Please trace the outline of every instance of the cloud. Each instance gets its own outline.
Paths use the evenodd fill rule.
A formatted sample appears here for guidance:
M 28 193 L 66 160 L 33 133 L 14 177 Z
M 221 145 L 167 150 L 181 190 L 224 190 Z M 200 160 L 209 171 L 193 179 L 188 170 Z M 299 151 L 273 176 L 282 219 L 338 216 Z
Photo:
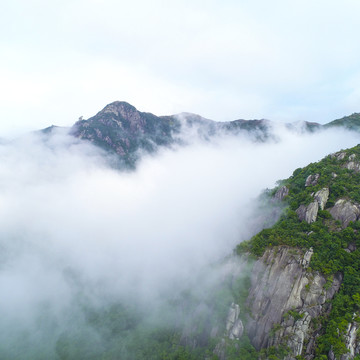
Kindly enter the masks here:
M 294 169 L 320 159 L 328 153 L 357 144 L 359 135 L 338 131 L 325 131 L 318 134 L 299 136 L 280 127 L 276 131 L 279 141 L 267 143 L 253 143 L 246 136 L 216 138 L 213 142 L 195 141 L 186 147 L 161 151 L 155 156 L 145 156 L 134 173 L 119 172 L 109 167 L 107 157 L 91 145 L 77 141 L 60 131 L 48 140 L 37 134 L 0 146 L 0 285 L 2 292 L 0 303 L 0 336 L 8 343 L 20 341 L 23 331 L 31 331 L 36 327 L 36 335 L 42 342 L 46 338 L 51 350 L 62 331 L 69 326 L 70 318 L 83 319 L 83 311 L 77 300 L 99 307 L 120 299 L 129 298 L 140 307 L 160 306 L 190 287 L 196 293 L 205 293 L 219 282 L 228 270 L 210 270 L 230 253 L 238 242 L 249 237 L 254 229 L 249 229 L 249 218 L 257 208 L 255 199 L 263 189 L 273 186 L 276 180 L 290 176 Z M 200 278 L 207 279 L 199 283 Z

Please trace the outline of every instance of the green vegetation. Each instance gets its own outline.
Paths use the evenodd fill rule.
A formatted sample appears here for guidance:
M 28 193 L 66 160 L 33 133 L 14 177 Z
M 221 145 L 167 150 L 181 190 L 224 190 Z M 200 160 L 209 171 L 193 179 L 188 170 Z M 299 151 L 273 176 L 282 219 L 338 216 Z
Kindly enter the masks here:
M 286 185 L 289 189 L 289 194 L 284 201 L 289 205 L 277 223 L 272 228 L 264 229 L 250 240 L 237 245 L 236 252 L 240 254 L 249 253 L 257 257 L 262 256 L 266 249 L 278 246 L 288 246 L 298 248 L 304 252 L 311 247 L 315 250 L 311 260 L 309 271 L 318 271 L 329 278 L 324 288 L 330 288 L 334 274 L 342 274 L 343 281 L 340 289 L 329 305 L 331 310 L 328 316 L 317 320 L 322 330 L 317 340 L 316 360 L 322 359 L 331 349 L 337 357 L 347 352 L 344 336 L 349 322 L 353 321 L 354 313 L 359 313 L 360 307 L 360 222 L 351 223 L 344 229 L 339 222 L 334 220 L 327 210 L 319 211 L 317 219 L 314 223 L 309 224 L 304 221 L 299 221 L 296 211 L 300 205 L 308 205 L 313 199 L 313 193 L 327 186 L 330 191 L 329 199 L 326 205 L 327 209 L 335 204 L 336 200 L 343 198 L 360 203 L 360 173 L 345 168 L 351 154 L 356 154 L 355 162 L 360 160 L 360 145 L 345 151 L 345 156 L 328 156 L 320 162 L 311 164 L 304 168 L 295 170 L 290 178 L 282 181 L 280 185 Z M 305 187 L 306 177 L 319 173 L 319 179 L 316 185 Z M 297 318 L 302 315 L 292 311 L 287 314 Z M 347 249 L 350 244 L 355 250 L 351 252 Z M 360 115 L 355 114 L 357 120 Z M 270 193 L 275 194 L 276 189 Z
M 325 128 L 338 127 L 344 127 L 350 130 L 355 130 L 359 131 L 360 129 L 360 113 L 353 113 L 352 115 L 343 117 L 343 118 L 335 120 L 329 123 L 324 126 Z
M 206 293 L 197 294 L 191 289 L 187 290 L 158 306 L 149 305 L 147 309 L 134 303 L 129 305 L 129 301 L 117 302 L 100 307 L 90 306 L 86 299 L 79 300 L 83 318 L 80 322 L 74 321 L 73 328 L 59 335 L 55 345 L 55 353 L 54 359 L 67 360 L 95 359 L 110 360 L 116 359 L 157 360 L 189 360 L 202 359 L 217 360 L 218 358 L 214 351 L 219 344 L 224 344 L 221 351 L 231 360 L 239 359 L 252 360 L 257 358 L 257 353 L 245 333 L 240 340 L 231 340 L 224 336 L 227 315 L 232 301 L 244 305 L 247 295 L 249 276 L 234 276 L 230 274 L 223 278 L 221 283 L 210 287 Z M 243 306 L 240 314 L 245 315 Z

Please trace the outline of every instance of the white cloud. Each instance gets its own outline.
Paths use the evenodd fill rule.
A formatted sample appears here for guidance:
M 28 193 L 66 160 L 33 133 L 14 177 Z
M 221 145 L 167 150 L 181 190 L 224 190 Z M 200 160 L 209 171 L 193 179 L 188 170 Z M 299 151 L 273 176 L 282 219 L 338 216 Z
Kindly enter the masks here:
M 254 200 L 262 189 L 273 186 L 276 180 L 290 176 L 293 170 L 340 148 L 358 144 L 358 135 L 332 131 L 300 137 L 280 127 L 277 131 L 280 141 L 266 144 L 252 143 L 245 137 L 216 138 L 214 143 L 195 142 L 187 147 L 174 150 L 164 150 L 155 156 L 144 157 L 135 173 L 122 173 L 108 168 L 102 154 L 92 146 L 80 143 L 60 132 L 48 142 L 38 137 L 26 137 L 0 147 L 0 283 L 3 294 L 0 300 L 0 313 L 2 320 L 0 327 L 0 338 L 10 346 L 26 330 L 40 339 L 40 343 L 52 347 L 68 318 L 71 309 L 71 323 L 83 315 L 76 305 L 79 295 L 96 304 L 102 304 L 126 296 L 139 303 L 162 305 L 169 292 L 174 297 L 184 289 L 196 285 L 197 297 L 206 288 L 222 281 L 224 274 L 210 271 L 212 265 L 230 253 L 237 243 L 250 235 L 248 216 L 256 208 Z M 205 270 L 206 279 L 198 283 Z

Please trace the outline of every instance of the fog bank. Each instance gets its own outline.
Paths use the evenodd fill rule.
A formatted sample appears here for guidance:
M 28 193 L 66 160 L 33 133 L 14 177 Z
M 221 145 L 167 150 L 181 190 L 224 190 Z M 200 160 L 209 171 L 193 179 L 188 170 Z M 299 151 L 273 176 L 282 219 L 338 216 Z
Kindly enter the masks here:
M 0 343 L 11 343 L 10 338 L 19 340 L 25 331 L 30 331 L 32 336 L 44 340 L 58 337 L 61 331 L 69 325 L 74 317 L 82 318 L 81 300 L 98 307 L 120 299 L 127 299 L 140 308 L 156 309 L 166 300 L 190 288 L 199 293 L 204 292 L 223 278 L 210 269 L 220 269 L 214 265 L 232 252 L 236 244 L 252 235 L 249 218 L 257 208 L 256 198 L 263 189 L 273 187 L 276 181 L 290 176 L 295 169 L 319 160 L 327 154 L 358 144 L 359 136 L 353 133 L 332 130 L 301 136 L 281 128 L 277 130 L 277 141 L 266 143 L 253 143 L 246 136 L 214 138 L 212 142 L 194 141 L 189 146 L 163 150 L 154 156 L 144 156 L 135 172 L 123 172 L 110 168 L 105 154 L 89 144 L 76 141 L 61 131 L 49 139 L 36 135 L 23 138 L 11 143 L 0 145 L 0 286 L 2 293 L 0 300 Z

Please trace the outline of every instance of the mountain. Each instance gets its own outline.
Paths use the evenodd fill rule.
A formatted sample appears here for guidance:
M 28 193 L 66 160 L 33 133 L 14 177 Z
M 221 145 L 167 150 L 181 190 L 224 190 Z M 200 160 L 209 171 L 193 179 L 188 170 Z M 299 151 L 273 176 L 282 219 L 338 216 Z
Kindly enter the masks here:
M 353 113 L 352 115 L 343 117 L 343 118 L 335 120 L 325 125 L 326 128 L 337 127 L 343 127 L 350 130 L 360 131 L 360 113 Z
M 288 209 L 273 227 L 262 231 L 249 241 L 238 245 L 237 252 L 240 256 L 253 256 L 257 259 L 252 266 L 251 281 L 248 296 L 244 304 L 239 305 L 249 309 L 249 315 L 245 316 L 245 328 L 254 347 L 267 359 L 335 359 L 342 360 L 359 358 L 360 354 L 360 343 L 358 339 L 360 324 L 360 185 L 360 145 L 351 149 L 332 154 L 317 163 L 312 164 L 302 169 L 297 169 L 289 179 L 283 180 L 281 185 L 272 191 L 273 201 L 287 202 Z
M 81 278 L 75 272 L 67 271 L 66 275 L 79 293 L 78 298 L 82 323 L 59 335 L 56 341 L 56 358 L 65 359 L 171 359 L 252 360 L 257 359 L 282 360 L 347 360 L 360 358 L 360 146 L 330 154 L 320 161 L 295 170 L 290 178 L 279 181 L 278 187 L 261 194 L 261 203 L 267 211 L 266 216 L 259 216 L 261 231 L 247 241 L 241 242 L 221 264 L 215 264 L 203 274 L 196 274 L 192 280 L 196 284 L 203 284 L 219 278 L 203 291 L 190 287 L 164 301 L 160 309 L 143 308 L 120 298 L 99 307 L 84 299 Z M 69 131 L 76 138 L 88 141 L 118 156 L 126 167 L 134 168 L 142 153 L 153 153 L 161 147 L 185 146 L 193 138 L 206 142 L 217 136 L 250 136 L 254 142 L 276 141 L 275 125 L 270 120 L 238 120 L 227 122 L 217 122 L 189 113 L 159 117 L 149 113 L 140 112 L 129 103 L 117 102 L 108 105 L 96 115 L 86 120 L 80 119 Z M 336 127 L 359 131 L 360 118 L 357 113 L 325 125 L 303 122 L 283 125 L 285 128 L 300 134 Z M 57 128 L 51 127 L 44 130 L 47 135 Z
M 135 107 L 125 102 L 117 101 L 109 104 L 94 116 L 86 120 L 82 119 L 75 123 L 69 132 L 75 137 L 89 141 L 105 150 L 118 155 L 126 167 L 134 168 L 142 153 L 153 153 L 160 147 L 170 147 L 176 145 L 185 145 L 190 139 L 189 133 L 201 140 L 207 140 L 218 135 L 249 136 L 255 141 L 261 141 L 276 140 L 275 124 L 268 120 L 237 120 L 225 122 L 218 122 L 207 119 L 195 114 L 187 113 L 159 117 L 150 113 L 138 111 Z M 303 121 L 284 125 L 287 129 L 299 133 L 313 132 L 332 127 L 338 127 L 360 131 L 360 114 L 354 114 L 321 126 L 317 123 Z M 43 131 L 50 131 L 52 127 Z
M 72 127 L 71 132 L 74 136 L 84 140 L 88 140 L 104 149 L 112 151 L 121 157 L 128 166 L 133 167 L 138 157 L 137 151 L 142 150 L 148 152 L 154 152 L 157 146 L 168 146 L 174 142 L 173 135 L 179 132 L 180 128 L 180 122 L 173 117 L 158 117 L 150 113 L 138 112 L 135 107 L 125 102 L 115 102 L 108 105 L 102 110 L 94 116 L 86 120 L 80 120 Z
M 153 153 L 157 148 L 185 144 L 188 140 L 187 136 L 180 136 L 182 132 L 187 134 L 191 133 L 200 139 L 205 140 L 220 134 L 237 134 L 244 132 L 255 135 L 256 139 L 264 141 L 270 136 L 270 122 L 266 120 L 237 120 L 229 122 L 216 122 L 191 113 L 182 113 L 175 115 L 158 117 L 150 113 L 141 112 L 131 105 L 125 102 L 116 101 L 108 105 L 94 116 L 86 120 L 80 119 L 71 129 L 70 133 L 77 138 L 90 141 L 94 144 L 106 150 L 117 154 L 124 162 L 126 166 L 133 168 L 140 156 L 141 152 Z

